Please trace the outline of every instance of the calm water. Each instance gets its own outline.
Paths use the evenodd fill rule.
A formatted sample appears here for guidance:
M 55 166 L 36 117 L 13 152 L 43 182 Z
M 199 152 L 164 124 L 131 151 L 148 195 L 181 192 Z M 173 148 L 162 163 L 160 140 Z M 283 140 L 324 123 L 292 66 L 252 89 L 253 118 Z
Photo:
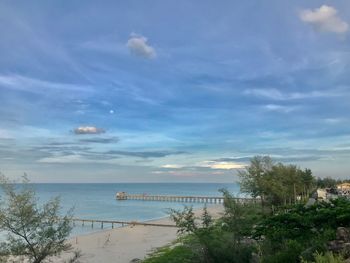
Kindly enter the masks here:
M 132 221 L 143 221 L 165 217 L 169 208 L 180 209 L 184 207 L 184 203 L 130 200 L 122 201 L 115 200 L 115 193 L 119 191 L 124 191 L 128 193 L 171 195 L 217 196 L 221 196 L 217 189 L 224 188 L 237 195 L 240 187 L 236 184 L 223 184 L 167 183 L 123 183 L 119 184 L 35 184 L 34 187 L 40 202 L 44 202 L 55 196 L 61 196 L 62 211 L 66 211 L 74 206 L 74 216 L 78 218 Z M 79 225 L 74 228 L 72 235 L 82 234 L 100 230 L 100 226 L 96 224 L 93 230 L 89 224 L 83 227 Z M 194 207 L 204 206 L 202 204 L 193 204 L 185 203 Z M 112 227 L 105 224 L 104 229 Z

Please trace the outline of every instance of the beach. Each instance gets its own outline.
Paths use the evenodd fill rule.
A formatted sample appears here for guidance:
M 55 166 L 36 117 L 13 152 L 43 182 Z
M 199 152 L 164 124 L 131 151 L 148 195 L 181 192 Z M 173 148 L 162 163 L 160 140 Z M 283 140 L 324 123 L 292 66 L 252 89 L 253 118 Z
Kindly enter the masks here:
M 154 250 L 165 245 L 169 244 L 177 238 L 177 228 L 173 227 L 143 226 L 139 224 L 134 226 L 128 226 L 107 230 L 89 234 L 77 236 L 69 240 L 75 250 L 80 250 L 82 254 L 81 262 L 92 263 L 98 263 L 102 262 L 107 263 L 111 262 L 116 263 L 128 263 L 135 259 L 143 259 Z M 212 205 L 207 207 L 209 212 L 216 219 L 223 211 L 222 205 Z M 159 224 L 173 224 L 169 217 L 150 221 L 149 222 Z M 61 256 L 61 260 L 70 258 L 74 253 L 67 253 Z M 196 216 L 200 216 L 202 212 L 202 209 L 196 209 L 195 212 Z

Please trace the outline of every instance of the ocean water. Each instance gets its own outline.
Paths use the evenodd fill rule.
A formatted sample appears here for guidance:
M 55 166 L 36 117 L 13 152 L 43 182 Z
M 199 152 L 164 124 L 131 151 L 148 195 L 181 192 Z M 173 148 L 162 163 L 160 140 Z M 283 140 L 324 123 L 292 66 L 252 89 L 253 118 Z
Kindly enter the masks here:
M 235 184 L 192 183 L 112 183 L 110 184 L 32 184 L 36 191 L 39 203 L 43 203 L 54 197 L 59 196 L 61 200 L 62 212 L 64 213 L 73 207 L 74 218 L 109 220 L 132 221 L 146 221 L 161 218 L 167 216 L 170 208 L 175 209 L 181 209 L 186 205 L 192 205 L 195 209 L 204 205 L 200 203 L 187 203 L 133 200 L 115 200 L 115 192 L 124 191 L 131 194 L 168 195 L 210 196 L 222 196 L 218 189 L 225 188 L 235 195 L 239 195 L 239 186 Z M 101 230 L 100 224 L 95 224 L 93 229 L 88 222 L 83 226 L 76 224 L 72 232 L 72 236 L 90 233 Z M 111 228 L 111 225 L 105 224 L 104 229 Z

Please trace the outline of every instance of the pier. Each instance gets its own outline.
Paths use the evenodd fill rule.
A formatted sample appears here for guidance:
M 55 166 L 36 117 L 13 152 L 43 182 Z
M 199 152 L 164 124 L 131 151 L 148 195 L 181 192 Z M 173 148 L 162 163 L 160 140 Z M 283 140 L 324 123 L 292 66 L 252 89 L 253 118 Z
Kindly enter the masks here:
M 175 225 L 171 224 L 161 224 L 144 222 L 132 221 L 122 221 L 108 220 L 104 220 L 86 219 L 75 218 L 71 219 L 73 226 L 76 226 L 77 224 L 81 224 L 81 226 L 91 226 L 91 228 L 94 228 L 94 226 L 99 227 L 102 229 L 107 225 L 105 224 L 111 225 L 112 229 L 115 227 L 133 226 L 138 225 L 147 226 L 168 227 L 176 227 Z
M 222 204 L 224 201 L 224 197 L 201 196 L 181 196 L 163 195 L 159 195 L 137 194 L 128 194 L 124 192 L 118 192 L 116 195 L 116 199 L 119 200 L 133 200 L 152 201 L 175 202 L 201 203 L 218 204 Z M 251 198 L 235 198 L 236 201 L 243 204 L 252 203 L 257 203 L 261 200 L 257 199 Z

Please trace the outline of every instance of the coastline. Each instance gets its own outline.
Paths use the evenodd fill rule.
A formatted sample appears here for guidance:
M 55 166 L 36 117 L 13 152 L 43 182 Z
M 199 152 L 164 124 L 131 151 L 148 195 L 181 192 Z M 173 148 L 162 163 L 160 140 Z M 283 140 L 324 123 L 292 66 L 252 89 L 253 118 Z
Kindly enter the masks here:
M 177 238 L 177 228 L 169 227 L 134 225 L 115 228 L 77 236 L 73 237 L 69 241 L 72 245 L 74 250 L 80 250 L 82 254 L 81 262 L 91 263 L 108 262 L 128 263 L 134 259 L 143 259 L 153 251 L 158 248 L 171 243 Z M 209 213 L 216 219 L 223 211 L 223 205 L 211 205 L 207 207 Z M 145 221 L 160 224 L 171 224 L 173 223 L 168 216 L 160 219 Z M 59 258 L 66 260 L 71 257 L 74 253 L 65 253 Z M 194 210 L 196 216 L 200 216 L 202 212 L 202 207 Z

